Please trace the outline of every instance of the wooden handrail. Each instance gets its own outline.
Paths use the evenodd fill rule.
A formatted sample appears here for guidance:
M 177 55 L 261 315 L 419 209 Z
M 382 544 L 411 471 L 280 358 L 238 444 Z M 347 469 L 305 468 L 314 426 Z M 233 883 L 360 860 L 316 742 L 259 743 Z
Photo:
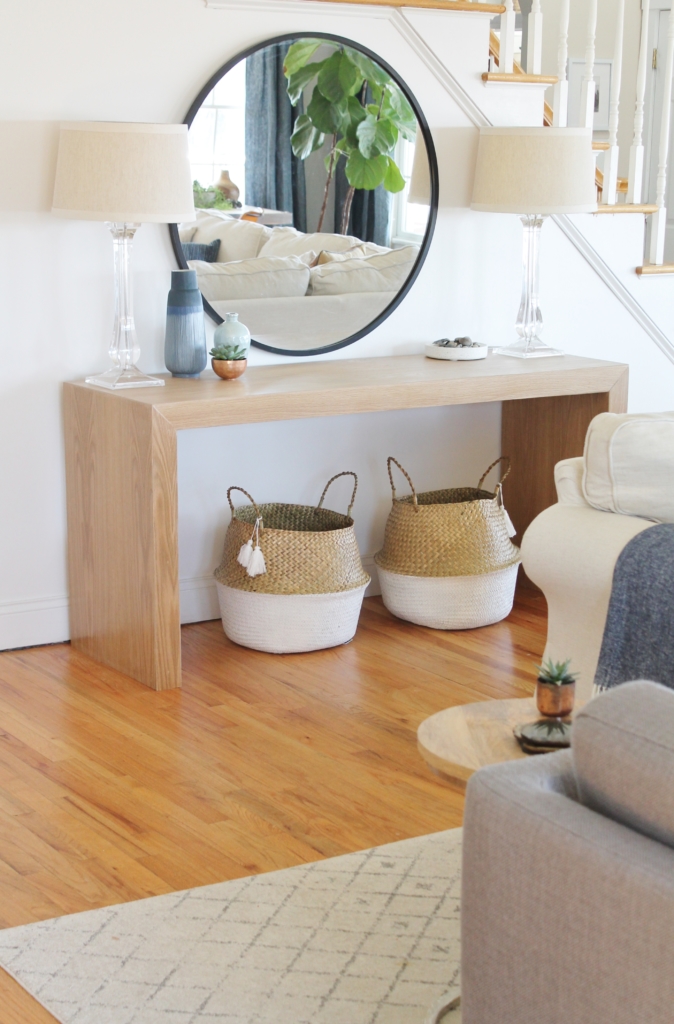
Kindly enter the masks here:
M 309 0 L 309 2 L 342 3 L 369 6 L 381 6 L 399 8 L 404 7 L 479 13 L 502 14 L 505 10 L 505 6 L 501 4 L 491 4 L 479 2 L 475 0 Z

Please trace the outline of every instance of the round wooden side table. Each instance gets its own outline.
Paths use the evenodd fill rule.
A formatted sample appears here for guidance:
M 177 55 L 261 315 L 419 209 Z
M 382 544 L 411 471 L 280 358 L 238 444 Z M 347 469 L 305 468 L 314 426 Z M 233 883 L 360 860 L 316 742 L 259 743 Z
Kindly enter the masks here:
M 539 717 L 533 697 L 504 700 L 489 700 L 452 707 L 439 712 L 422 722 L 417 731 L 418 747 L 423 757 L 433 769 L 463 787 L 474 771 L 484 766 L 525 757 L 513 735 L 514 726 L 535 720 Z

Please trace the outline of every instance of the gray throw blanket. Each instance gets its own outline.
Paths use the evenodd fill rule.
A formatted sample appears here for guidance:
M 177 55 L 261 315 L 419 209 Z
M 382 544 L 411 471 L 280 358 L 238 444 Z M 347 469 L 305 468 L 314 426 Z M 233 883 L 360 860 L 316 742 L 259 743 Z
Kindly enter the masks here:
M 632 539 L 621 552 L 615 567 L 610 601 L 595 681 L 596 690 L 604 690 L 630 680 L 646 679 L 660 683 L 674 689 L 674 524 L 662 524 L 647 529 Z

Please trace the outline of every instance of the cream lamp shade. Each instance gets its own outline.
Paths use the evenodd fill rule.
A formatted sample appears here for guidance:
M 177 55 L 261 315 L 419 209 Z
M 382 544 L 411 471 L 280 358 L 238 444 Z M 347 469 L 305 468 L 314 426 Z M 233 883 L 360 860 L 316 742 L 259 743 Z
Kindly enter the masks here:
M 592 149 L 592 131 L 584 128 L 524 127 L 482 127 L 480 133 L 471 207 L 477 211 L 546 215 L 593 212 L 597 209 L 595 181 L 595 164 Z
M 186 125 L 103 122 L 76 122 L 61 125 L 52 210 L 54 214 L 73 219 L 97 220 L 120 223 L 175 223 L 195 219 Z

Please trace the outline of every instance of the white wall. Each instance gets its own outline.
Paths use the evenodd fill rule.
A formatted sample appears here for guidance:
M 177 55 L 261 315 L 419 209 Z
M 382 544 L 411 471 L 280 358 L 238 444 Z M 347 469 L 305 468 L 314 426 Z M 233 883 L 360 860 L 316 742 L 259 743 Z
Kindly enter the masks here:
M 248 45 L 286 31 L 333 31 L 366 44 L 403 73 L 434 128 L 470 123 L 384 10 L 250 0 L 219 10 L 191 0 L 26 0 L 4 8 L 0 45 L 0 122 L 0 215 L 1 398 L 0 403 L 0 648 L 55 641 L 67 638 L 63 458 L 60 415 L 60 382 L 106 367 L 112 311 L 112 260 L 110 240 L 102 224 L 56 220 L 48 214 L 58 120 L 179 121 L 203 83 L 225 60 Z M 261 500 L 315 501 L 325 480 L 336 471 L 353 467 L 362 479 L 356 511 L 363 553 L 372 556 L 380 542 L 387 501 L 384 456 L 398 453 L 422 488 L 471 483 L 498 452 L 500 408 L 481 406 L 188 432 L 180 436 L 180 545 L 184 619 L 214 614 L 207 580 L 218 559 L 226 518 L 224 494 L 229 483 L 240 483 Z M 442 206 L 430 256 L 406 301 L 377 331 L 331 359 L 420 351 L 424 343 L 443 335 L 467 334 L 493 345 L 511 340 L 519 292 L 521 229 L 515 217 L 492 217 Z M 549 341 L 571 351 L 631 361 L 638 406 L 662 408 L 673 370 L 552 224 L 544 236 L 542 297 Z M 418 12 L 408 18 L 496 123 L 539 123 L 535 95 L 484 89 L 480 79 L 488 33 L 487 16 Z M 166 229 L 148 224 L 136 235 L 135 276 L 137 323 L 145 372 L 161 371 L 165 300 L 174 263 Z M 255 351 L 251 362 L 272 362 L 272 355 Z M 335 494 L 335 507 L 344 506 L 344 492 Z

